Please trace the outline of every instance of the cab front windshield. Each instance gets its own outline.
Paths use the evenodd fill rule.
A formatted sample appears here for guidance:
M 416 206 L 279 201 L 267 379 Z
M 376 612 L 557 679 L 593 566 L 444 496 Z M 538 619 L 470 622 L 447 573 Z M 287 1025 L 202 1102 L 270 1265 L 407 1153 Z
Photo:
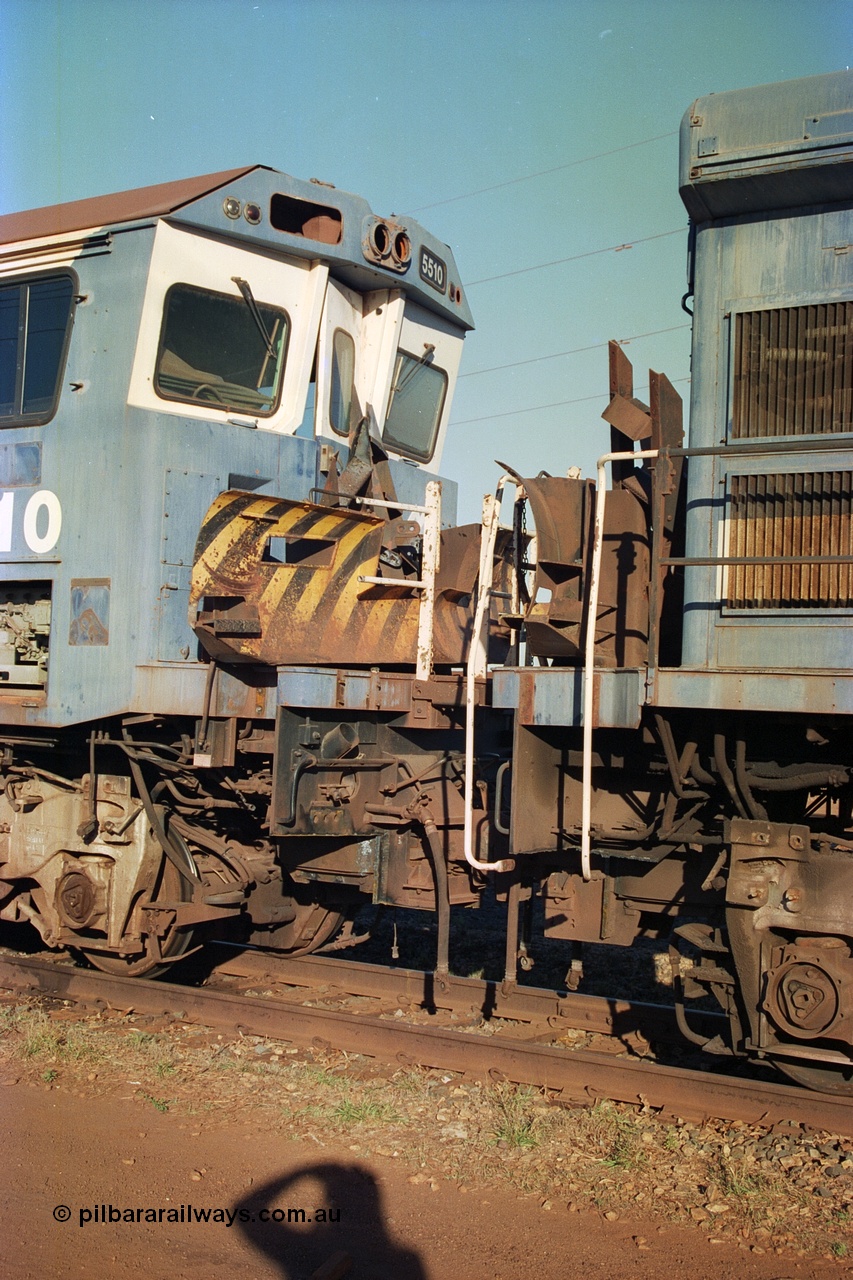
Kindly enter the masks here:
M 398 349 L 390 398 L 383 436 L 384 442 L 405 456 L 427 461 L 432 457 L 447 391 L 447 373 L 431 363 L 430 353 L 419 358 Z
M 155 379 L 156 392 L 165 399 L 197 403 L 264 416 L 274 413 L 278 400 L 288 332 L 288 317 L 283 310 L 242 297 L 235 297 L 183 284 L 174 285 L 167 294 Z

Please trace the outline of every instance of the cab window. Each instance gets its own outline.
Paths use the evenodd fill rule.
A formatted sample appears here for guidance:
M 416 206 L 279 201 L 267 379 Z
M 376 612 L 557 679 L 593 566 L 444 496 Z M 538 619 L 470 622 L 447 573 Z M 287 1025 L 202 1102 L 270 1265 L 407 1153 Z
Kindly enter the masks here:
M 428 461 L 434 450 L 448 385 L 447 373 L 429 362 L 429 357 L 420 358 L 398 350 L 383 438 L 386 444 L 404 455 Z
M 329 415 L 331 428 L 340 435 L 347 436 L 349 432 L 350 416 L 353 398 L 355 359 L 355 344 L 351 335 L 342 329 L 336 329 L 333 339 Z
M 57 274 L 49 277 L 24 281 L 0 287 L 0 425 L 46 423 L 56 411 L 71 325 L 75 282 L 69 274 Z
M 256 301 L 244 281 L 240 281 L 242 296 L 235 297 L 184 284 L 173 285 L 167 294 L 154 385 L 160 397 L 264 416 L 272 415 L 278 403 L 289 327 L 285 311 Z

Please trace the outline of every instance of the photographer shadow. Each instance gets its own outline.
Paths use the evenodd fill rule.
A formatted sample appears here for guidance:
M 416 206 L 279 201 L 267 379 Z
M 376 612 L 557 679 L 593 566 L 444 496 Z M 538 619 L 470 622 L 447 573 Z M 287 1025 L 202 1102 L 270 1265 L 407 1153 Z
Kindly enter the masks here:
M 400 1246 L 386 1232 L 380 1186 L 371 1172 L 362 1166 L 347 1166 L 331 1161 L 306 1165 L 261 1185 L 235 1204 L 236 1224 L 249 1244 L 277 1268 L 283 1280 L 308 1280 L 317 1272 L 324 1274 L 335 1255 L 349 1255 L 328 1274 L 352 1280 L 430 1280 L 417 1252 Z

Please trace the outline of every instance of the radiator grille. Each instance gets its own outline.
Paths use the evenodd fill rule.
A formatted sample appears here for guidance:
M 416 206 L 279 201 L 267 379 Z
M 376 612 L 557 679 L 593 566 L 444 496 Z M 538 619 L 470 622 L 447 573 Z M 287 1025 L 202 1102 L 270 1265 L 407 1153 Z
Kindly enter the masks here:
M 735 369 L 732 435 L 737 439 L 839 433 L 853 431 L 853 301 L 740 313 L 735 318 Z
M 853 552 L 853 471 L 842 471 L 730 476 L 730 526 L 728 555 L 732 557 L 778 557 L 852 556 Z M 725 604 L 734 609 L 815 609 L 850 608 L 853 604 L 853 564 L 729 566 L 726 572 Z

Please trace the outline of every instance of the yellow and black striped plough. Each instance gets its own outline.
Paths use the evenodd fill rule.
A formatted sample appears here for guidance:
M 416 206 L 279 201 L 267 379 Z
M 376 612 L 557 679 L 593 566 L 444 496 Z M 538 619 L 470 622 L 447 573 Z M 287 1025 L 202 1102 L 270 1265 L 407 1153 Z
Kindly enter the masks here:
M 384 518 L 361 511 L 286 500 L 232 490 L 219 495 L 206 514 L 196 545 L 190 595 L 190 622 L 208 653 L 225 662 L 259 662 L 272 665 L 304 664 L 409 666 L 415 664 L 421 592 L 406 580 L 405 567 L 393 568 L 379 560 L 387 524 Z M 434 662 L 454 666 L 463 662 L 471 629 L 479 550 L 479 527 L 473 525 L 442 531 L 433 625 Z M 382 576 L 380 584 L 363 580 Z

